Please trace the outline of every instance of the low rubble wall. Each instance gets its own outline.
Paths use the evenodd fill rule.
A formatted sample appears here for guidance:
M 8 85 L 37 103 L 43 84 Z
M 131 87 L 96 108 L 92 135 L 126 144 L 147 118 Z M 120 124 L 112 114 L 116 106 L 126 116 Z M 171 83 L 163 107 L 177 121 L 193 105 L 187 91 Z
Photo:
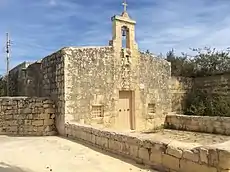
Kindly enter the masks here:
M 204 116 L 199 116 L 179 115 L 167 115 L 165 121 L 165 126 L 166 128 L 179 130 L 190 131 L 200 132 L 207 133 L 219 134 L 226 135 L 230 135 L 230 117 L 222 117 L 216 116 L 218 117 Z
M 53 103 L 50 99 L 46 98 L 40 98 L 14 97 L 0 97 L 0 134 L 7 135 L 33 136 L 45 136 L 57 134 L 56 133 L 54 120 L 55 116 L 55 108 Z
M 150 139 L 148 135 L 144 134 L 130 133 L 125 133 L 115 132 L 110 130 L 100 129 L 90 126 L 78 124 L 65 124 L 65 130 L 67 137 L 74 139 L 81 140 L 85 142 L 89 143 L 102 149 L 125 157 L 150 166 L 154 169 L 162 171 L 177 172 L 225 172 L 230 171 L 230 142 L 226 142 L 222 144 L 209 146 L 203 146 L 198 144 L 194 144 L 184 143 L 176 141 L 170 140 L 154 140 L 154 138 Z

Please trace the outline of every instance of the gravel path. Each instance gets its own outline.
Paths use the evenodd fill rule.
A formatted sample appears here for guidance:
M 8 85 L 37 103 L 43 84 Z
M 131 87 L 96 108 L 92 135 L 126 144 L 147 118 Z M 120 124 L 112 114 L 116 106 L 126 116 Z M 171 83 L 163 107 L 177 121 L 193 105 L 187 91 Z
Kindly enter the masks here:
M 109 155 L 104 154 L 82 145 L 78 143 L 61 138 L 57 137 L 14 137 L 0 136 L 0 172 L 50 172 L 48 171 L 57 172 L 116 172 L 120 171 L 125 172 L 151 172 L 143 166 L 139 166 L 136 164 L 133 165 L 128 162 Z

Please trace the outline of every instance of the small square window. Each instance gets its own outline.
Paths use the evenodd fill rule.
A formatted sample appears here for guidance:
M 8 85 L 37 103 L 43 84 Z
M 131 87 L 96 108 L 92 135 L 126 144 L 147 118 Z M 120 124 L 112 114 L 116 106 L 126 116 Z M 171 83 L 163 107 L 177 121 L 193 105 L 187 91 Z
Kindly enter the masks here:
M 148 104 L 148 113 L 156 113 L 156 105 L 152 103 L 153 104 Z
M 104 116 L 103 106 L 101 105 L 93 105 L 92 108 L 92 116 L 93 118 L 102 117 Z

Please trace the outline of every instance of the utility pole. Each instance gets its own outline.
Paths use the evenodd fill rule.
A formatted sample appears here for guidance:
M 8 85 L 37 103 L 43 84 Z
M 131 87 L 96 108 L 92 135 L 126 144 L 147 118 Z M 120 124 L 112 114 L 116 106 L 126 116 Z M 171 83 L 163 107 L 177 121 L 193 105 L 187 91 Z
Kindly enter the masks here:
M 7 53 L 6 60 L 7 65 L 6 63 L 7 77 L 7 96 L 9 96 L 9 68 L 10 54 L 10 48 L 11 44 L 10 40 L 9 33 L 6 33 L 6 55 Z

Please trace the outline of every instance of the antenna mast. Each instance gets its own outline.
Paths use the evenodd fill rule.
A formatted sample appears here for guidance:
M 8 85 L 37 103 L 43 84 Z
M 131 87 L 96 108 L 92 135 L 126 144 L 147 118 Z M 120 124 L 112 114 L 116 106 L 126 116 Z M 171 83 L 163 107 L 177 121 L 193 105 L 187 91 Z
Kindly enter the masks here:
M 7 53 L 6 60 L 7 65 L 6 63 L 7 77 L 7 96 L 9 96 L 9 68 L 10 54 L 10 48 L 11 44 L 10 40 L 9 33 L 6 33 L 6 55 Z

